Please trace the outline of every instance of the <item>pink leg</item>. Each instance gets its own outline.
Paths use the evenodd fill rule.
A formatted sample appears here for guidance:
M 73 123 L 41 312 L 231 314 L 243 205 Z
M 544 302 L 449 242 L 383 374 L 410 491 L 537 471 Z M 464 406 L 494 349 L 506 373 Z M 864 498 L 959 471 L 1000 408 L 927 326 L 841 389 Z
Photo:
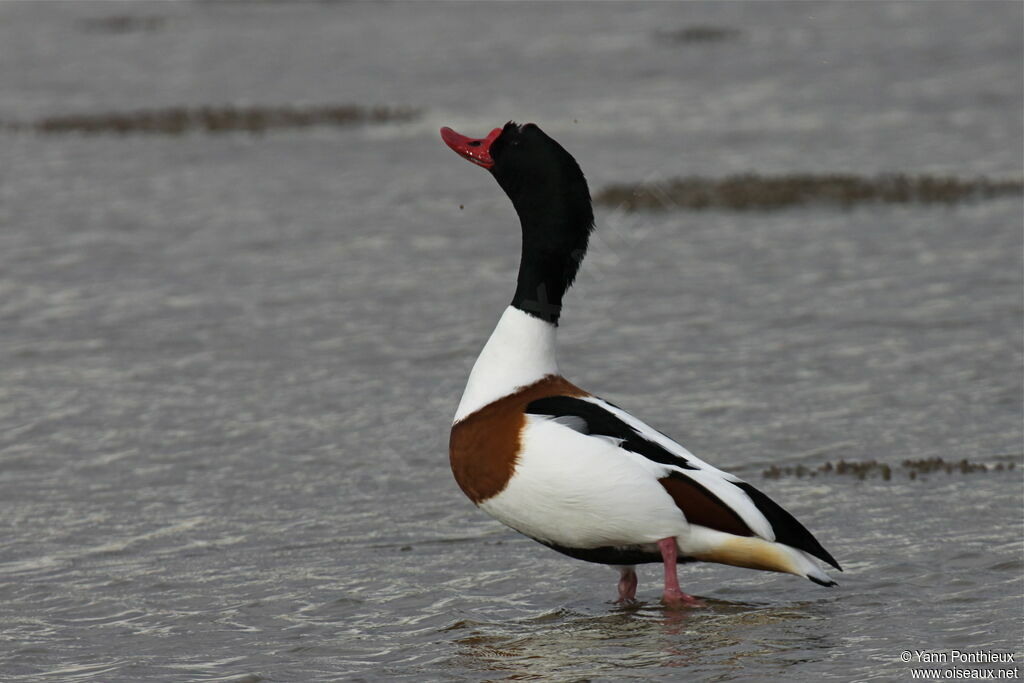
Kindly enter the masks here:
M 618 583 L 618 588 L 619 596 L 615 603 L 619 604 L 625 604 L 634 601 L 638 584 L 638 578 L 633 566 L 629 566 L 620 568 L 620 579 Z
M 681 591 L 678 581 L 676 565 L 678 551 L 675 537 L 668 537 L 657 542 L 663 558 L 665 576 L 663 600 L 667 605 L 678 606 L 688 605 L 693 606 L 703 606 L 703 602 Z

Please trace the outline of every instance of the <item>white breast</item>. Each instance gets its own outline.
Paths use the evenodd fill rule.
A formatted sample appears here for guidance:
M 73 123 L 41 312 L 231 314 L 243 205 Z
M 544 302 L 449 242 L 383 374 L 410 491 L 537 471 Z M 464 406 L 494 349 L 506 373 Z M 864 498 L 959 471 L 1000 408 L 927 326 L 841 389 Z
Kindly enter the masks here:
M 454 419 L 457 422 L 477 410 L 513 392 L 517 389 L 531 384 L 549 375 L 558 375 L 555 351 L 556 326 L 529 315 L 514 307 L 508 306 L 477 359 L 472 370 Z

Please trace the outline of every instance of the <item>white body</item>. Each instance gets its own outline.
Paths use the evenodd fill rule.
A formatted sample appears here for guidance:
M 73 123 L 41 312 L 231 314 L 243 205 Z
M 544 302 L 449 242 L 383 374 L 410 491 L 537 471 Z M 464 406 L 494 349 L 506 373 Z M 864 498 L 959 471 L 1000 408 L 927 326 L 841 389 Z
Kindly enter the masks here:
M 562 546 L 576 548 L 654 544 L 662 538 L 685 535 L 689 525 L 657 478 L 665 475 L 663 467 L 639 455 L 619 448 L 608 441 L 581 434 L 550 419 L 530 416 L 522 437 L 522 447 L 514 475 L 502 492 L 481 504 L 481 508 L 499 520 L 526 535 Z
M 659 539 L 674 537 L 683 556 L 746 566 L 755 566 L 830 581 L 806 552 L 777 542 L 771 524 L 744 491 L 731 484 L 741 480 L 696 458 L 685 448 L 624 411 L 596 397 L 584 397 L 627 424 L 640 435 L 684 459 L 692 469 L 659 463 L 619 446 L 616 439 L 583 433 L 573 428 L 574 417 L 552 418 L 529 414 L 520 436 L 520 447 L 513 475 L 504 490 L 480 503 L 482 509 L 511 528 L 539 540 L 567 548 L 640 547 L 655 553 Z M 455 422 L 498 399 L 558 371 L 555 356 L 555 326 L 509 306 L 504 313 L 473 368 L 455 417 Z M 690 523 L 659 480 L 673 473 L 690 478 L 714 494 L 746 523 L 757 537 L 742 537 Z

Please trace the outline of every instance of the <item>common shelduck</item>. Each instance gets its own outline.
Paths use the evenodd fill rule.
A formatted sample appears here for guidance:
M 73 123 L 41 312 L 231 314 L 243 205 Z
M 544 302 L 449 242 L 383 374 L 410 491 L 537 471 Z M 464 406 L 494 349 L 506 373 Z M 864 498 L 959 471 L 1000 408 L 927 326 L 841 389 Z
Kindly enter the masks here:
M 701 602 L 680 590 L 676 567 L 679 562 L 703 561 L 796 574 L 824 586 L 836 585 L 816 564 L 814 557 L 842 571 L 838 563 L 797 519 L 752 485 L 695 457 L 687 449 L 617 406 L 575 386 L 558 373 L 555 338 L 563 297 L 575 278 L 595 223 L 588 185 L 575 159 L 536 125 L 509 123 L 481 139 L 470 139 L 446 127 L 440 130 L 443 141 L 458 154 L 489 171 L 510 199 L 521 221 L 522 251 L 515 294 L 473 366 L 450 433 L 450 464 L 458 485 L 477 506 L 511 528 L 555 550 L 578 559 L 618 567 L 618 602 L 634 601 L 638 582 L 635 564 L 663 562 L 665 604 L 695 605 Z

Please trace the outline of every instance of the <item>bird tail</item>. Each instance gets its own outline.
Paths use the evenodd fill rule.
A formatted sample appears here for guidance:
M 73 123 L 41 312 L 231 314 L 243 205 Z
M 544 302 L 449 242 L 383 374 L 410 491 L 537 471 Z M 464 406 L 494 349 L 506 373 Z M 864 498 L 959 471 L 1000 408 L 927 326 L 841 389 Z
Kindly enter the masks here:
M 833 586 L 837 585 L 816 563 L 808 553 L 787 545 L 755 537 L 745 537 L 716 531 L 694 525 L 686 538 L 680 537 L 678 541 L 682 552 L 696 559 L 747 568 L 788 573 L 803 577 L 823 586 Z

